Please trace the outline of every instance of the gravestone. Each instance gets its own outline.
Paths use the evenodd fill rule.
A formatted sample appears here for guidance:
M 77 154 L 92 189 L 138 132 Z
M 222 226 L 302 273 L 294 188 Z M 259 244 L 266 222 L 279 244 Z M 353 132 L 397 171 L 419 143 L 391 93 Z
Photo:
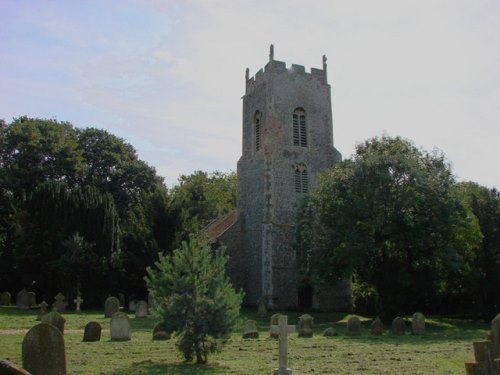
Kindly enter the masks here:
M 55 301 L 52 305 L 53 309 L 54 308 L 59 312 L 63 312 L 66 310 L 67 302 L 65 302 L 65 296 L 60 292 L 54 297 Z
M 273 315 L 272 315 L 270 319 L 270 326 L 278 326 L 279 322 L 279 317 L 282 315 L 278 313 Z M 270 330 L 270 337 L 277 338 L 279 335 L 278 331 L 273 333 L 273 330 Z
M 254 320 L 247 320 L 245 323 L 242 337 L 245 339 L 250 339 L 257 338 L 259 337 L 258 328 L 257 322 Z
M 74 304 L 75 302 L 76 308 L 75 306 L 75 311 L 79 312 L 81 311 L 81 307 L 80 306 L 84 301 L 79 294 L 76 299 L 73 300 Z
M 421 335 L 425 334 L 425 317 L 422 313 L 418 312 L 416 312 L 412 317 L 412 334 L 415 335 Z
M 30 375 L 28 372 L 9 361 L 5 359 L 0 359 L 0 374 L 3 375 Z
M 40 308 L 40 312 L 36 320 L 40 321 L 42 316 L 43 316 L 48 313 L 48 305 L 46 301 L 45 300 L 41 302 L 39 306 Z
M 8 292 L 4 292 L 0 294 L 0 305 L 5 306 L 10 306 L 11 304 L 11 294 Z
M 314 318 L 307 314 L 305 314 L 299 317 L 298 328 L 298 337 L 308 337 L 308 338 L 313 336 L 313 332 Z
M 287 364 L 288 356 L 287 339 L 288 333 L 292 333 L 296 331 L 296 327 L 292 325 L 288 325 L 288 317 L 285 315 L 280 315 L 278 325 L 271 325 L 271 333 L 276 332 L 279 338 L 279 367 L 274 371 L 274 375 L 291 375 L 292 371 Z
M 354 316 L 354 317 L 349 318 L 348 322 L 347 323 L 347 329 L 346 334 L 349 336 L 357 336 L 361 335 L 361 322 L 359 318 Z
M 259 301 L 257 314 L 262 317 L 266 316 L 267 314 L 267 306 L 266 308 L 267 303 L 267 299 L 264 297 L 262 297 Z
M 137 300 L 133 299 L 134 300 L 129 300 L 128 310 L 131 312 L 135 312 L 136 310 Z
M 170 339 L 170 335 L 166 330 L 164 322 L 158 322 L 153 329 L 153 340 L 157 341 L 166 340 Z
M 379 317 L 378 317 L 372 322 L 371 327 L 371 334 L 374 335 L 382 335 L 384 331 L 384 327 L 383 323 Z
M 399 317 L 397 317 L 393 320 L 392 325 L 392 333 L 395 335 L 404 335 L 406 330 L 406 324 L 403 318 Z
M 29 309 L 30 305 L 30 301 L 29 298 L 30 298 L 26 289 L 25 288 L 18 292 L 16 299 L 16 307 L 19 309 L 25 309 L 25 310 Z
M 148 306 L 146 301 L 145 301 L 142 300 L 137 302 L 135 313 L 136 313 L 136 318 L 142 318 L 147 316 L 148 312 Z
M 492 342 L 492 353 L 494 358 L 499 359 L 500 359 L 500 314 L 499 314 L 492 320 L 491 325 L 491 329 L 490 333 L 489 338 Z
M 130 323 L 129 318 L 127 314 L 122 312 L 118 312 L 113 314 L 111 318 L 110 325 L 111 336 L 111 340 L 116 341 L 127 341 L 131 339 Z
M 65 348 L 63 336 L 57 328 L 50 324 L 44 323 L 40 323 L 29 330 L 25 336 L 22 343 L 22 356 L 23 368 L 33 375 L 66 375 L 66 367 Z
M 102 328 L 100 324 L 98 322 L 92 321 L 85 326 L 84 331 L 83 342 L 93 342 L 100 341 Z
M 120 308 L 120 304 L 119 300 L 115 297 L 111 296 L 106 299 L 104 307 L 105 317 L 105 318 L 112 317 L 112 315 L 118 312 Z
M 64 334 L 65 317 L 64 319 L 54 308 L 51 312 L 47 313 L 41 317 L 41 321 L 45 323 L 51 324 L 57 328 L 61 333 L 62 334 Z
M 28 292 L 28 303 L 30 308 L 36 306 L 36 294 L 33 292 Z
M 338 334 L 334 328 L 332 327 L 328 327 L 330 328 L 326 328 L 323 333 L 323 336 L 328 337 L 338 336 Z

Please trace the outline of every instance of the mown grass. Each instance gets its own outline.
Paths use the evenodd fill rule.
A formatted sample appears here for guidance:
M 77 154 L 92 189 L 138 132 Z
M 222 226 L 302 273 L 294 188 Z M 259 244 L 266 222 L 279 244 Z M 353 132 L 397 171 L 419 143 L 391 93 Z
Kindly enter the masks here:
M 472 341 L 484 339 L 490 326 L 486 323 L 438 317 L 427 320 L 427 333 L 423 336 L 413 336 L 409 333 L 399 338 L 387 332 L 379 337 L 370 335 L 368 322 L 364 325 L 361 337 L 346 337 L 345 332 L 345 314 L 335 313 L 311 313 L 315 319 L 315 335 L 310 339 L 299 338 L 293 333 L 289 339 L 289 365 L 296 374 L 456 374 L 464 373 L 464 362 L 473 360 Z M 270 312 L 267 317 L 258 317 L 253 311 L 243 310 L 241 317 L 241 322 L 221 352 L 209 357 L 209 365 L 185 364 L 175 347 L 175 339 L 164 341 L 151 341 L 151 330 L 156 322 L 152 317 L 137 319 L 131 314 L 132 340 L 127 342 L 111 342 L 109 334 L 109 321 L 100 311 L 68 312 L 63 314 L 66 320 L 66 330 L 82 330 L 88 321 L 98 321 L 104 329 L 100 342 L 82 343 L 82 331 L 65 333 L 68 374 L 102 374 L 111 375 L 154 374 L 271 374 L 278 362 L 278 342 L 268 336 Z M 11 307 L 0 307 L 0 330 L 28 329 L 36 324 L 37 310 L 21 311 Z M 0 358 L 6 358 L 21 365 L 21 344 L 25 333 L 0 334 Z M 241 339 L 242 323 L 246 318 L 259 321 L 260 338 L 253 340 Z M 322 337 L 322 331 L 329 326 L 334 326 L 339 333 L 337 337 Z M 287 312 L 291 324 L 296 323 L 301 312 Z

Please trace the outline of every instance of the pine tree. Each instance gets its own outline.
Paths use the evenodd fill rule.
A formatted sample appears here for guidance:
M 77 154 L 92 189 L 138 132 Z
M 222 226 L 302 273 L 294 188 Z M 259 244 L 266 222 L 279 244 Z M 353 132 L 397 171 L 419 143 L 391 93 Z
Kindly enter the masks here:
M 172 255 L 160 255 L 155 269 L 148 267 L 148 275 L 145 279 L 154 301 L 154 312 L 163 319 L 164 326 L 168 334 L 176 333 L 177 339 L 176 345 L 183 355 L 186 361 L 191 361 L 196 356 L 196 363 L 206 363 L 209 354 L 219 350 L 224 342 L 223 338 L 229 334 L 238 319 L 243 293 L 235 291 L 226 275 L 225 270 L 227 259 L 223 248 L 212 250 L 208 244 L 199 242 L 195 237 L 191 236 L 189 242 L 184 241 L 179 249 L 175 250 Z

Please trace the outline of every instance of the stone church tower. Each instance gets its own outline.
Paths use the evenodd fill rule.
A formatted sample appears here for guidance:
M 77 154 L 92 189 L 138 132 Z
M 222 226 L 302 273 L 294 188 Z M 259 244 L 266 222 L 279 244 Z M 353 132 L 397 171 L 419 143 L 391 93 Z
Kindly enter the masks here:
M 213 240 L 226 244 L 229 257 L 228 271 L 234 285 L 245 290 L 245 304 L 256 305 L 262 297 L 266 297 L 269 307 L 282 308 L 301 306 L 305 307 L 346 309 L 350 302 L 350 283 L 328 290 L 311 285 L 300 279 L 297 268 L 295 243 L 297 210 L 303 197 L 316 183 L 318 175 L 341 160 L 341 155 L 333 146 L 333 134 L 330 86 L 327 81 L 327 69 L 325 56 L 322 69 L 312 68 L 310 73 L 305 71 L 304 66 L 294 65 L 287 69 L 285 62 L 274 60 L 274 51 L 271 45 L 268 63 L 252 77 L 246 71 L 246 91 L 243 97 L 243 131 L 242 154 L 237 166 L 238 184 L 238 195 L 237 212 L 229 214 L 213 223 L 208 229 Z

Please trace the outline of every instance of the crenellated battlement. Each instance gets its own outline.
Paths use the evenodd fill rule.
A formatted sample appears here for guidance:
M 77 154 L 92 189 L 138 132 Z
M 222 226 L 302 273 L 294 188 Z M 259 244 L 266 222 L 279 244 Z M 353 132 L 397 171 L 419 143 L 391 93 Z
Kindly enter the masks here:
M 248 67 L 246 70 L 246 93 L 252 92 L 254 87 L 265 80 L 267 75 L 285 74 L 296 75 L 303 75 L 305 79 L 315 79 L 324 84 L 327 84 L 327 66 L 326 62 L 327 60 L 325 55 L 323 55 L 323 69 L 311 68 L 310 72 L 306 72 L 304 65 L 292 64 L 288 68 L 285 62 L 276 60 L 274 60 L 274 47 L 272 44 L 270 47 L 269 61 L 262 70 L 262 68 L 258 70 L 255 76 L 250 77 Z

